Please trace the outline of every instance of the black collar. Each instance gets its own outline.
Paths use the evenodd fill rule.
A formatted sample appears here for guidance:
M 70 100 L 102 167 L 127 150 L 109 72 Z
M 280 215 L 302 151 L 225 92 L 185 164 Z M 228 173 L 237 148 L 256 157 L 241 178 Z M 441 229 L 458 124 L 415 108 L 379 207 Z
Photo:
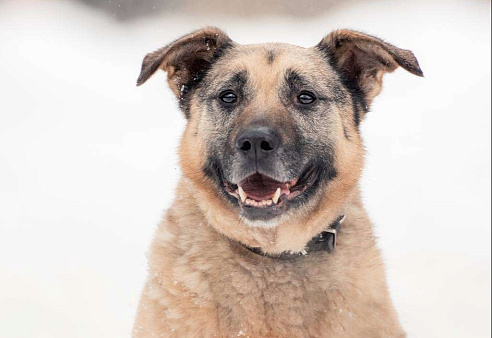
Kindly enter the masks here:
M 322 232 L 311 239 L 307 244 L 304 250 L 300 252 L 296 253 L 283 252 L 283 253 L 276 255 L 265 253 L 258 247 L 251 247 L 244 245 L 243 246 L 250 251 L 256 254 L 267 257 L 281 259 L 293 259 L 304 256 L 312 252 L 323 251 L 328 253 L 332 253 L 336 247 L 337 241 L 337 236 L 340 230 L 341 224 L 345 221 L 346 217 L 345 215 L 341 215 L 330 225 L 328 229 Z

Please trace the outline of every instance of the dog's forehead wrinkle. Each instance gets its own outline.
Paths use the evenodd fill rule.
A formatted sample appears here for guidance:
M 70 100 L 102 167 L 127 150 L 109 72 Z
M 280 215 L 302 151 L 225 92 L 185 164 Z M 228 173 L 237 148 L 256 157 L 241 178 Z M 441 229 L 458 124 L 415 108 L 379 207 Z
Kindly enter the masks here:
M 270 49 L 270 50 L 267 51 L 267 64 L 271 65 L 274 61 L 276 56 L 276 52 L 275 51 Z

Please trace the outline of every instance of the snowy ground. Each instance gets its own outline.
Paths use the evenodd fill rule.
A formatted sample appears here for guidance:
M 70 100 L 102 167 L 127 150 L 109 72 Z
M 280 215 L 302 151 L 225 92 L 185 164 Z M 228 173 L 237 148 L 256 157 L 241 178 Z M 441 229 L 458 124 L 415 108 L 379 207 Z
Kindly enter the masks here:
M 184 122 L 160 73 L 140 89 L 134 86 L 144 54 L 197 27 L 212 24 L 222 27 L 239 43 L 278 41 L 311 46 L 333 28 L 350 27 L 375 34 L 401 47 L 412 49 L 419 59 L 427 78 L 420 79 L 400 70 L 385 78 L 385 89 L 363 127 L 368 153 L 363 183 L 367 207 L 376 226 L 387 265 L 392 293 L 403 323 L 410 337 L 490 337 L 490 189 L 491 185 L 490 26 L 490 4 L 486 1 L 422 1 L 361 3 L 335 9 L 317 19 L 260 18 L 254 21 L 228 17 L 188 17 L 169 15 L 122 24 L 79 4 L 57 1 L 0 1 L 0 337 L 128 337 L 146 270 L 145 254 L 155 227 L 172 198 L 179 173 L 175 150 Z

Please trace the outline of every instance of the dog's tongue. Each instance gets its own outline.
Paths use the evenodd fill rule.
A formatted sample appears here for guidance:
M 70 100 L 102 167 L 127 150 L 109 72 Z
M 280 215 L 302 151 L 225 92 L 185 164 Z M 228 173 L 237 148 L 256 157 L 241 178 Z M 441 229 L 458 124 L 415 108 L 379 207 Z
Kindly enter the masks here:
M 266 176 L 256 173 L 242 180 L 238 184 L 244 191 L 249 197 L 259 201 L 264 200 L 271 199 L 274 194 L 279 187 L 283 191 L 288 190 L 287 184 L 280 182 L 274 180 Z

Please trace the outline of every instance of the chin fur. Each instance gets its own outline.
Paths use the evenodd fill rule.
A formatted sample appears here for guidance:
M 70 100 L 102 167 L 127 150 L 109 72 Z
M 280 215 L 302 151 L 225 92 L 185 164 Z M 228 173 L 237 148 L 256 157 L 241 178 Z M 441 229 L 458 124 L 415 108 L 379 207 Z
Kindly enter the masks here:
M 242 221 L 247 225 L 251 227 L 260 228 L 272 229 L 280 225 L 280 223 L 281 223 L 279 219 L 263 220 L 250 220 L 246 218 L 242 218 Z

